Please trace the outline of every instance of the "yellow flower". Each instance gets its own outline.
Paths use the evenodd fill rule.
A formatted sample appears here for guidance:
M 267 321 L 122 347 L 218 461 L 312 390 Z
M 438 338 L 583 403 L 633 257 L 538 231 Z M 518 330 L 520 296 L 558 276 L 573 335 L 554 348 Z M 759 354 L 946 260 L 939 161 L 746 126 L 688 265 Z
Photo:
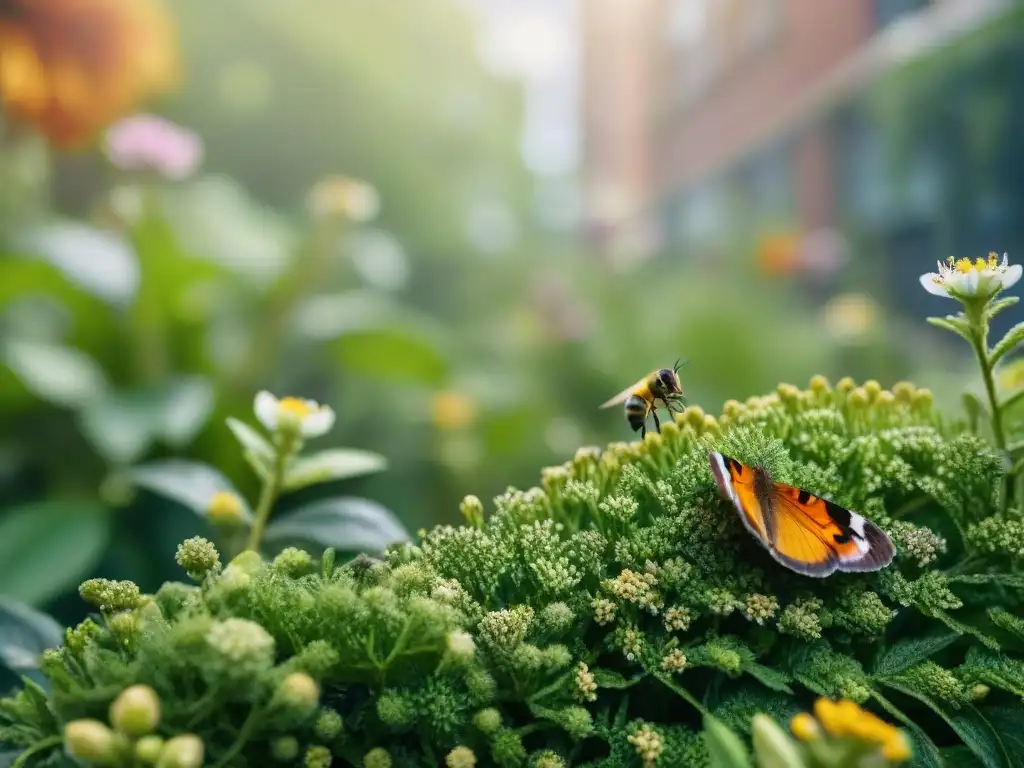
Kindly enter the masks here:
M 211 522 L 221 525 L 227 525 L 241 522 L 245 517 L 245 511 L 242 500 L 235 492 L 221 490 L 214 494 L 209 503 L 207 510 L 207 514 Z
M 807 713 L 800 713 L 793 717 L 790 727 L 793 734 L 801 741 L 809 741 L 819 736 L 820 730 L 817 723 L 812 716 Z
M 851 739 L 877 745 L 883 757 L 890 762 L 901 762 L 909 759 L 911 752 L 909 741 L 901 730 L 887 723 L 850 700 L 833 701 L 826 698 L 818 698 L 813 708 L 818 725 L 831 736 Z M 795 717 L 791 726 L 796 737 L 806 740 L 805 736 L 799 732 L 810 733 L 815 722 L 805 713 Z
M 454 430 L 465 428 L 472 422 L 475 414 L 475 409 L 472 402 L 464 396 L 458 393 L 449 391 L 438 393 L 433 399 L 432 418 L 433 422 L 439 429 Z
M 67 149 L 87 143 L 100 129 L 133 111 L 140 102 L 173 86 L 178 78 L 177 36 L 162 0 L 3 0 L 0 4 L 0 106 L 12 119 L 35 127 L 57 146 Z

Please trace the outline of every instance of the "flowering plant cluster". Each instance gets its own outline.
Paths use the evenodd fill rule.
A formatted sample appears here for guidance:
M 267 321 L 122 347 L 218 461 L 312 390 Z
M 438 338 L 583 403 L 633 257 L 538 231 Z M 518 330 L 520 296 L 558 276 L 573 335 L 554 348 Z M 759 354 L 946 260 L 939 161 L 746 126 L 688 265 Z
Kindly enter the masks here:
M 893 386 L 814 377 L 806 389 L 784 384 L 765 396 L 728 402 L 717 418 L 694 405 L 642 441 L 579 450 L 573 461 L 543 470 L 538 487 L 499 495 L 489 511 L 472 495 L 462 502 L 465 525 L 436 527 L 373 556 L 337 563 L 335 553 L 287 547 L 269 559 L 261 555 L 261 533 L 276 490 L 299 473 L 301 442 L 330 428 L 334 414 L 311 402 L 259 395 L 255 411 L 273 439 L 231 422 L 267 494 L 248 515 L 247 548 L 231 557 L 211 541 L 197 537 L 181 543 L 175 558 L 191 582 L 169 582 L 150 595 L 128 581 L 89 580 L 79 593 L 97 611 L 41 657 L 46 689 L 33 681 L 0 704 L 0 740 L 18 749 L 17 766 L 55 764 L 69 756 L 86 765 L 183 767 L 288 764 L 309 766 L 601 766 L 860 766 L 893 764 L 1019 766 L 1024 689 L 1024 523 L 1005 451 L 967 423 L 937 412 L 931 393 L 904 381 Z M 707 460 L 710 449 L 768 468 L 775 479 L 813 490 L 871 518 L 889 533 L 898 554 L 882 571 L 810 579 L 781 567 L 759 546 L 718 492 Z M 994 293 L 964 296 L 966 332 L 991 360 L 987 337 L 969 323 L 986 321 L 997 301 Z

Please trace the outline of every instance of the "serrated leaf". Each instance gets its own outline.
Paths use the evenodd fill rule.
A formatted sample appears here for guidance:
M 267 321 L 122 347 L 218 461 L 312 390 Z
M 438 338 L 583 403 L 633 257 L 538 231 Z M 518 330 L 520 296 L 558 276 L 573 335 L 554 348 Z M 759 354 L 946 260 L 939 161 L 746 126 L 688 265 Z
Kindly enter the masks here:
M 756 679 L 763 685 L 773 690 L 781 692 L 789 693 L 793 692 L 788 683 L 792 678 L 776 670 L 754 662 L 748 662 L 743 665 L 743 671 Z
M 1007 691 L 1024 700 L 1024 663 L 1003 654 L 997 654 L 974 647 L 968 650 L 965 662 L 960 666 L 958 671 L 969 680 L 982 682 L 988 685 Z
M 0 662 L 10 670 L 18 672 L 37 668 L 40 656 L 44 650 L 58 647 L 63 639 L 63 629 L 52 617 L 21 603 L 0 596 Z
M 1007 708 L 986 707 L 978 709 L 997 732 L 1005 745 L 1010 756 L 1013 768 L 1024 768 L 1024 710 L 1017 708 L 1013 709 Z
M 134 467 L 128 473 L 128 478 L 136 485 L 183 505 L 201 517 L 206 517 L 210 503 L 216 493 L 223 491 L 234 493 L 241 501 L 243 517 L 248 524 L 252 522 L 252 513 L 246 501 L 224 475 L 209 465 L 177 459 L 168 459 Z
M 1000 650 L 1001 646 L 999 642 L 979 629 L 971 625 L 954 618 L 946 612 L 940 609 L 933 609 L 929 612 L 931 616 L 941 621 L 948 627 L 958 633 L 969 635 L 977 639 L 984 645 L 993 650 Z
M 703 721 L 703 735 L 709 756 L 709 768 L 749 768 L 751 764 L 749 756 L 739 736 L 718 719 L 710 715 L 705 715 Z
M 411 540 L 408 533 L 391 511 L 370 500 L 353 497 L 336 497 L 313 502 L 272 521 L 267 527 L 263 539 L 265 543 L 282 547 L 290 545 L 299 546 L 314 545 L 313 555 L 329 547 L 339 552 L 380 552 L 390 545 Z
M 882 652 L 875 663 L 873 675 L 880 676 L 888 676 L 898 674 L 927 659 L 947 647 L 961 636 L 954 632 L 943 632 L 929 636 L 904 640 L 896 644 Z
M 986 768 L 1012 768 L 1012 764 L 1005 745 L 999 735 L 988 721 L 971 704 L 963 704 L 955 710 L 937 701 L 926 692 L 919 690 L 903 682 L 879 678 L 878 682 L 883 685 L 915 699 L 927 706 L 947 723 Z
M 1024 574 L 1000 573 L 994 573 L 992 574 L 965 574 L 948 578 L 948 582 L 952 584 L 977 585 L 988 584 L 1018 589 L 1024 589 Z
M 977 396 L 969 392 L 965 392 L 962 396 L 961 400 L 968 418 L 968 424 L 971 432 L 977 433 L 980 421 L 983 415 L 986 415 L 986 410 L 984 406 Z
M 989 608 L 987 614 L 996 626 L 1019 639 L 1024 641 L 1024 619 L 999 608 Z
M 248 425 L 234 418 L 228 417 L 226 421 L 227 425 L 244 450 L 245 458 L 258 476 L 266 478 L 275 460 L 275 450 L 267 440 L 254 429 Z
M 592 668 L 591 671 L 599 688 L 614 689 L 622 690 L 627 689 L 640 682 L 647 676 L 644 672 L 629 679 L 617 672 L 601 668 Z
M 8 341 L 2 348 L 3 361 L 33 395 L 49 403 L 70 408 L 78 408 L 101 397 L 107 386 L 106 378 L 98 363 L 86 353 L 70 347 L 36 342 Z
M 38 605 L 72 588 L 96 565 L 106 548 L 110 527 L 110 514 L 105 507 L 90 502 L 51 501 L 32 504 L 6 510 L 0 520 L 0 595 L 32 605 Z
M 926 321 L 933 325 L 953 332 L 970 342 L 971 338 L 969 325 L 964 320 L 951 316 L 947 316 L 946 318 L 930 317 Z
M 1024 341 L 1024 322 L 1020 322 L 1009 329 L 1002 339 L 994 345 L 990 354 L 991 365 L 995 365 L 1002 357 L 1010 352 Z
M 382 456 L 373 452 L 351 449 L 329 449 L 310 456 L 298 458 L 287 470 L 283 485 L 284 491 L 290 491 L 325 482 L 350 478 L 382 471 L 387 467 L 387 460 Z

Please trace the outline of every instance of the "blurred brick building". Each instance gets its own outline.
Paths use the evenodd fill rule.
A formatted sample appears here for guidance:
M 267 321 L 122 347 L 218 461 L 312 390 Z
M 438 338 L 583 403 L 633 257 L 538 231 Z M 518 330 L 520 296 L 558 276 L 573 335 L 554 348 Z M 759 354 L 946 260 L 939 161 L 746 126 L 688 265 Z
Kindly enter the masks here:
M 596 247 L 654 251 L 660 246 L 699 254 L 702 247 L 719 248 L 737 222 L 754 229 L 790 228 L 805 233 L 855 222 L 858 227 L 902 248 L 924 252 L 935 247 L 932 221 L 938 217 L 943 158 L 923 149 L 910 158 L 899 195 L 887 186 L 884 147 L 870 111 L 859 100 L 864 91 L 905 61 L 963 36 L 1010 8 L 1014 0 L 582 0 L 582 168 L 588 239 Z

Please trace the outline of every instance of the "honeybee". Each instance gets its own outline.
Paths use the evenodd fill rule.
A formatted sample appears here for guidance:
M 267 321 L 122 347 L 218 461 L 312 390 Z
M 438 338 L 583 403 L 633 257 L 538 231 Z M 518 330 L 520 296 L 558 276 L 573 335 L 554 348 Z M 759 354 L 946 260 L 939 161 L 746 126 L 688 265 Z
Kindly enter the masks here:
M 672 369 L 664 368 L 653 371 L 600 406 L 602 408 L 607 408 L 623 402 L 627 422 L 634 432 L 640 430 L 642 440 L 646 434 L 647 415 L 653 416 L 656 431 L 660 432 L 660 421 L 657 414 L 657 401 L 661 401 L 669 412 L 682 412 L 686 407 L 682 404 L 683 396 L 678 371 L 685 363 L 680 364 L 678 360 Z

